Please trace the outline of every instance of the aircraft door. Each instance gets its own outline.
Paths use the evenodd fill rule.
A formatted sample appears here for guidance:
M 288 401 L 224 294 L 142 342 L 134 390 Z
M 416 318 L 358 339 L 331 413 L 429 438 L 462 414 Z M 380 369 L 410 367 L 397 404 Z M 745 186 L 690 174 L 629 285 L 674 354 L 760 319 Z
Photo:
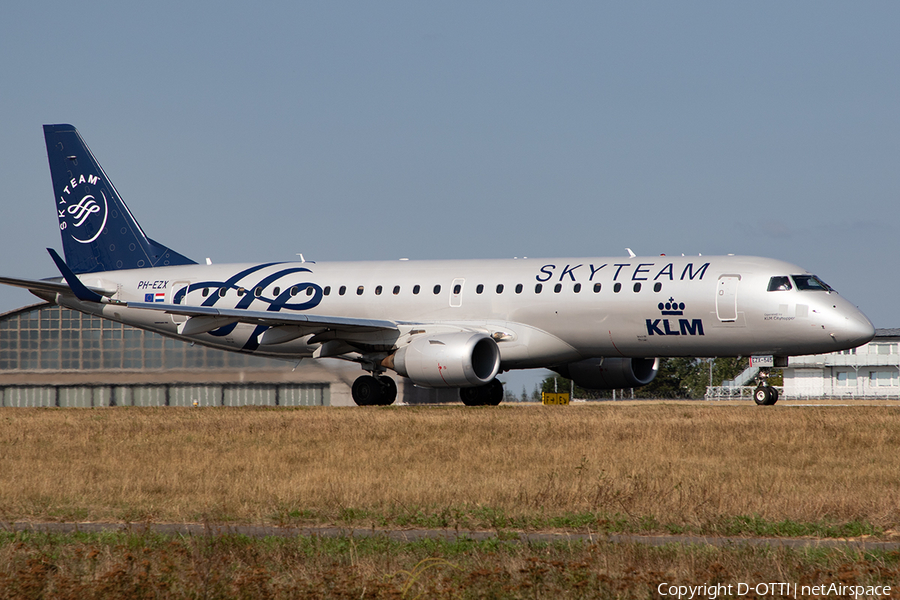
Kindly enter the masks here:
M 737 320 L 737 290 L 741 275 L 722 275 L 718 278 L 716 293 L 716 311 L 718 319 L 723 322 L 733 322 Z
M 458 278 L 453 280 L 451 286 L 450 307 L 461 307 L 462 295 L 465 279 L 463 278 Z

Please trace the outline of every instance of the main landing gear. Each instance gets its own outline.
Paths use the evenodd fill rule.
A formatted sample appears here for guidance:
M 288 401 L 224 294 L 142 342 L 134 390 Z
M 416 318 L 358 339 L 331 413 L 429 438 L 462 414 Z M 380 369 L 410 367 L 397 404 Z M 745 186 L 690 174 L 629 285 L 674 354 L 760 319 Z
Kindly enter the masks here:
M 382 375 L 364 375 L 357 378 L 352 385 L 351 394 L 355 403 L 360 406 L 387 406 L 393 403 L 397 395 L 397 387 L 395 381 L 390 377 Z M 470 406 L 499 405 L 504 396 L 503 384 L 494 378 L 490 383 L 479 387 L 459 388 L 459 397 L 465 405 Z
M 468 406 L 478 406 L 489 405 L 494 406 L 499 405 L 504 396 L 503 384 L 495 378 L 489 383 L 483 386 L 464 388 L 460 388 L 459 393 L 461 401 Z
M 395 381 L 390 377 L 381 375 L 377 376 L 367 375 L 363 375 L 356 379 L 351 388 L 351 394 L 355 403 L 360 406 L 386 406 L 392 404 L 396 398 L 397 392 L 397 387 Z
M 753 397 L 756 404 L 759 405 L 773 405 L 777 402 L 779 395 L 778 390 L 768 384 L 768 373 L 765 371 L 760 371 L 758 378 L 759 383 L 757 388 L 755 389 Z

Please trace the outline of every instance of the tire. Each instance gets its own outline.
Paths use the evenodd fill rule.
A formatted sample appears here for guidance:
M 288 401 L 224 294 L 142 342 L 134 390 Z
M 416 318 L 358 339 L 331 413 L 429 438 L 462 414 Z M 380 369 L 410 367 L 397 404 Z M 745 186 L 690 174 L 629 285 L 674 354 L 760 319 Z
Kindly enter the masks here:
M 375 378 L 382 387 L 381 396 L 378 405 L 383 406 L 391 405 L 395 401 L 397 394 L 397 385 L 393 378 L 386 376 L 380 376 Z
M 460 400 L 467 406 L 478 406 L 483 405 L 482 396 L 480 392 L 480 387 L 470 387 L 466 388 L 459 388 L 459 394 Z
M 504 391 L 503 384 L 495 378 L 483 388 L 485 392 L 485 404 L 495 406 L 499 405 L 502 401 L 504 396 Z
M 764 386 L 759 386 L 754 392 L 754 400 L 757 405 L 769 405 L 772 403 L 772 399 L 771 388 Z
M 353 384 L 351 390 L 352 397 L 355 403 L 360 406 L 371 406 L 379 404 L 384 394 L 384 387 L 375 377 L 368 375 L 363 375 L 356 379 Z
M 777 389 L 773 387 L 770 388 L 771 398 L 768 404 L 769 405 L 773 405 L 778 401 L 779 397 L 779 393 Z
M 464 388 L 459 388 L 459 395 L 462 402 L 468 406 L 484 406 L 488 405 L 493 406 L 499 405 L 504 396 L 503 384 L 495 378 L 488 384 L 476 387 Z

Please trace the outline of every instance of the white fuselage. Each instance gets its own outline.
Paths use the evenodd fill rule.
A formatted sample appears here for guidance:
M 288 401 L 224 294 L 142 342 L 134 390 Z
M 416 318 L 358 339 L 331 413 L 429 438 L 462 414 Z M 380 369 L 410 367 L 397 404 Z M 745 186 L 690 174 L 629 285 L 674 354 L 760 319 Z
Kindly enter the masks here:
M 797 265 L 770 259 L 738 256 L 658 257 L 419 261 L 197 265 L 103 272 L 79 276 L 86 285 L 115 291 L 112 299 L 127 302 L 149 302 L 385 320 L 397 323 L 399 334 L 360 336 L 360 343 L 368 349 L 388 351 L 409 332 L 469 329 L 486 331 L 498 341 L 503 369 L 551 366 L 596 357 L 726 356 L 759 354 L 785 356 L 830 352 L 854 347 L 869 340 L 875 331 L 866 316 L 834 291 L 808 290 L 767 291 L 772 277 L 809 274 Z M 323 336 L 310 343 L 311 334 L 285 342 L 259 344 L 266 326 L 241 323 L 190 336 L 178 335 L 178 326 L 186 317 L 107 304 L 89 304 L 61 295 L 52 300 L 74 308 L 175 337 L 220 348 L 288 358 L 315 356 Z

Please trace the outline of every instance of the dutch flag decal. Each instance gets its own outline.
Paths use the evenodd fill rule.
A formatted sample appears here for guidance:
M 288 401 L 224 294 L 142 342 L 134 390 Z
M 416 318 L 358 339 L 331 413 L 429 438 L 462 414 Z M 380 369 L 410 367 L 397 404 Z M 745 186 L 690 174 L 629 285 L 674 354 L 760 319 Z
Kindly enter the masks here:
M 154 293 L 149 293 L 145 294 L 145 302 L 151 303 L 156 302 L 161 303 L 165 301 L 165 292 Z

